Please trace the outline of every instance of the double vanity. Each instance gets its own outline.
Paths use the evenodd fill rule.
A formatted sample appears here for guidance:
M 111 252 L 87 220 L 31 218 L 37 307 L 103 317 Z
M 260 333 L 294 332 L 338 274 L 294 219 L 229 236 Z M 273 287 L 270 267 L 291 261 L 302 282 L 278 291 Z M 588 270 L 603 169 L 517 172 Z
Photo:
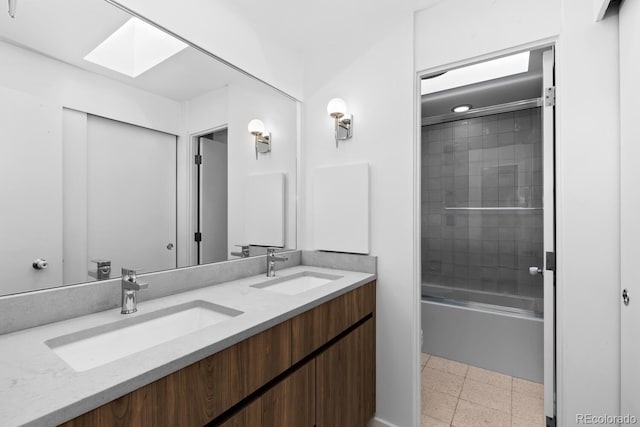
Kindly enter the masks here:
M 146 290 L 140 290 L 136 313 L 122 315 L 120 307 L 1 335 L 0 374 L 0 417 L 5 425 L 40 425 L 91 426 L 134 425 L 310 426 L 365 425 L 375 411 L 375 259 L 371 257 L 292 251 L 294 265 L 279 269 L 274 277 L 267 277 L 265 257 L 232 261 L 236 279 L 153 299 L 143 299 Z M 263 266 L 261 274 L 244 277 L 258 262 Z M 153 274 L 143 278 L 153 290 Z

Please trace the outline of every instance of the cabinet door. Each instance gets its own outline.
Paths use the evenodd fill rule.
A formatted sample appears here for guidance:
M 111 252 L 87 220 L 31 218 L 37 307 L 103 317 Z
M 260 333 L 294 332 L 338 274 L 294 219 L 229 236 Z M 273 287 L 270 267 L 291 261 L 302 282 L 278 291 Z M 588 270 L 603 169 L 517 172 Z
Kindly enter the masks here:
M 313 427 L 315 423 L 315 360 L 311 360 L 266 392 L 262 397 L 262 427 Z
M 366 321 L 352 332 L 320 354 L 316 359 L 317 378 L 316 397 L 316 427 L 364 427 L 373 416 L 375 412 L 375 338 L 374 317 Z
M 219 426 L 220 427 L 262 427 L 262 399 L 258 398 Z

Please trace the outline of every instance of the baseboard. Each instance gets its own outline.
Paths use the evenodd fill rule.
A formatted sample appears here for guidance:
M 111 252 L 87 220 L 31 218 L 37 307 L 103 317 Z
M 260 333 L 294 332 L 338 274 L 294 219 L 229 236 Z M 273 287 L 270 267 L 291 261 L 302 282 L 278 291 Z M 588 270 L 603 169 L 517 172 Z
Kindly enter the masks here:
M 367 426 L 368 427 L 397 427 L 397 426 L 377 417 L 373 417 L 369 422 Z

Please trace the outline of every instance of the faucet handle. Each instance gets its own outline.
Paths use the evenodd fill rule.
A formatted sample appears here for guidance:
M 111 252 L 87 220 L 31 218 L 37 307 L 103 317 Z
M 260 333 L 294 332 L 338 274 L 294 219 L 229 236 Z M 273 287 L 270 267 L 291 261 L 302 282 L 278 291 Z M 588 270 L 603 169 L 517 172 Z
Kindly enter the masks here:
M 133 278 L 134 279 L 136 278 L 137 274 L 143 271 L 143 269 L 141 268 L 130 268 L 122 267 L 121 269 L 122 277 L 128 276 Z

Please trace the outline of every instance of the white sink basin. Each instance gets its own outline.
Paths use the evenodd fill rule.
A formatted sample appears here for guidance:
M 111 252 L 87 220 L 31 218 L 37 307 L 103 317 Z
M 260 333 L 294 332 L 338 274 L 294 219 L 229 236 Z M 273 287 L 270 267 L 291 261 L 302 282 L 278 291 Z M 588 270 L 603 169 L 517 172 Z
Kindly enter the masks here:
M 241 311 L 199 300 L 197 300 L 123 320 L 52 339 L 45 342 L 57 355 L 76 371 L 81 372 L 100 366 L 155 346 L 192 333 L 241 314 Z
M 294 295 L 302 293 L 330 283 L 338 279 L 342 278 L 342 276 L 333 275 L 321 273 L 305 271 L 287 276 L 280 277 L 269 281 L 254 285 L 252 287 L 264 289 L 270 291 L 288 295 Z

